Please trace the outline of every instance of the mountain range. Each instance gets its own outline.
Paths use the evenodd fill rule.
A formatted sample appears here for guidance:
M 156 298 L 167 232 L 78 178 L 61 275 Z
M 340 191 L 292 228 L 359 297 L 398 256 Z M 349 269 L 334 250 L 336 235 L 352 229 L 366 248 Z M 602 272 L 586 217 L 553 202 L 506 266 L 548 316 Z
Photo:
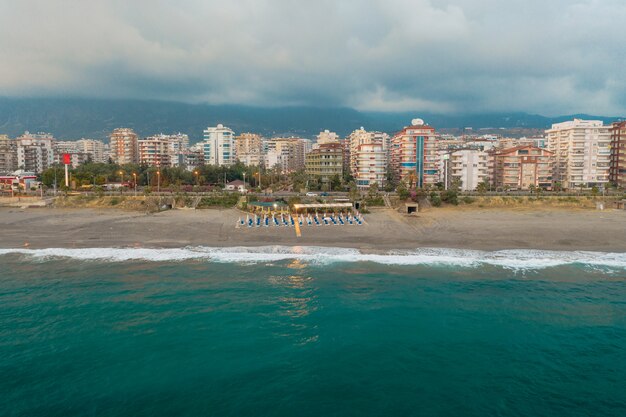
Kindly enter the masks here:
M 326 128 L 343 136 L 362 126 L 366 129 L 394 133 L 409 124 L 412 119 L 418 117 L 440 130 L 461 131 L 465 128 L 525 133 L 544 129 L 555 123 L 576 118 L 602 120 L 607 123 L 617 120 L 617 117 L 593 116 L 583 114 L 549 117 L 525 113 L 457 114 L 451 115 L 422 112 L 364 112 L 349 108 L 289 107 L 257 107 L 241 105 L 215 105 L 146 100 L 70 98 L 22 98 L 0 97 L 0 133 L 15 137 L 26 131 L 51 133 L 58 139 L 71 140 L 83 138 L 105 139 L 112 130 L 118 127 L 131 127 L 142 137 L 153 134 L 180 132 L 188 134 L 192 143 L 201 140 L 203 129 L 221 123 L 231 128 L 237 133 L 250 131 L 269 136 L 290 135 L 311 138 Z

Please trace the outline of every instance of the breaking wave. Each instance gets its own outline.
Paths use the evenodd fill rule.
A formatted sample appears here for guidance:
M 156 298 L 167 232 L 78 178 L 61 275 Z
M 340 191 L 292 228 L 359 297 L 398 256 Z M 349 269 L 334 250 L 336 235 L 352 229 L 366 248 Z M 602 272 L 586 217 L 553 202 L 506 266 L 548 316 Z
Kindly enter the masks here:
M 399 250 L 382 253 L 364 253 L 356 249 L 303 246 L 226 247 L 222 248 L 200 246 L 168 249 L 162 248 L 88 248 L 0 249 L 0 255 L 20 254 L 33 259 L 42 260 L 57 258 L 67 258 L 86 261 L 96 261 L 113 262 L 136 261 L 171 262 L 191 260 L 205 260 L 211 262 L 236 263 L 263 263 L 294 259 L 305 261 L 312 264 L 324 264 L 340 262 L 370 262 L 392 265 L 443 265 L 465 267 L 477 267 L 483 265 L 489 265 L 512 269 L 541 269 L 566 265 L 580 265 L 598 268 L 608 268 L 626 270 L 626 253 L 616 253 L 581 251 L 555 251 L 519 249 L 513 250 L 485 251 L 458 249 L 424 248 L 412 250 Z

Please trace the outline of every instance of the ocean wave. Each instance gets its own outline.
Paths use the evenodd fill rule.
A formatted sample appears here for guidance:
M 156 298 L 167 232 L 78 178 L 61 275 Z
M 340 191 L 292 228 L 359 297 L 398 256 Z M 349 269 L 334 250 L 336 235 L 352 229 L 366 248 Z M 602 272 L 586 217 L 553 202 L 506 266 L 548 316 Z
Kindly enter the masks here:
M 19 254 L 35 259 L 41 260 L 57 258 L 67 258 L 85 261 L 101 261 L 112 262 L 135 261 L 170 262 L 193 260 L 228 263 L 266 263 L 284 260 L 297 259 L 313 264 L 368 262 L 390 265 L 442 265 L 464 267 L 473 267 L 488 265 L 511 269 L 541 269 L 566 265 L 581 265 L 599 268 L 626 269 L 626 254 L 588 251 L 554 251 L 521 249 L 513 250 L 488 251 L 436 248 L 423 248 L 412 250 L 398 250 L 378 254 L 364 253 L 356 249 L 303 246 L 225 247 L 224 248 L 199 246 L 169 249 L 143 248 L 94 248 L 0 249 L 0 255 Z

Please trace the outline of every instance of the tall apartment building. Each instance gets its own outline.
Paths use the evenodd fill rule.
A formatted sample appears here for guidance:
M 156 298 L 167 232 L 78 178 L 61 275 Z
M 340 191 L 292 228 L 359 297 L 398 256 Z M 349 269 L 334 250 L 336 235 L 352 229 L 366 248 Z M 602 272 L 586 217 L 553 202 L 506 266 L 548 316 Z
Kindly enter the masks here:
M 140 139 L 138 141 L 138 147 L 139 163 L 151 166 L 168 167 L 172 166 L 172 152 L 169 137 L 165 135 L 158 135 Z
M 86 139 L 84 138 L 76 141 L 76 147 L 78 151 L 82 153 L 87 154 L 90 160 L 96 163 L 107 163 L 109 156 L 109 149 L 107 145 L 103 141 L 91 139 Z
M 138 163 L 139 161 L 138 144 L 138 136 L 131 128 L 117 128 L 110 134 L 110 155 L 114 163 L 119 164 L 125 164 Z
M 362 127 L 350 133 L 346 139 L 346 144 L 348 148 L 349 162 L 350 173 L 354 176 L 356 176 L 358 163 L 358 150 L 360 145 L 372 143 L 373 139 L 373 135 Z
M 18 169 L 28 172 L 40 173 L 49 168 L 54 162 L 54 138 L 51 134 L 43 133 L 32 134 L 26 131 L 24 134 L 16 139 L 17 155 L 17 161 Z
M 626 187 L 626 121 L 622 121 L 613 123 L 610 131 L 611 145 L 611 157 L 609 179 L 611 182 L 621 187 Z
M 323 183 L 329 182 L 332 177 L 336 175 L 341 177 L 343 173 L 343 146 L 338 142 L 326 142 L 321 144 L 306 155 L 306 173 L 317 178 Z
M 155 166 L 172 167 L 184 164 L 185 155 L 189 145 L 189 139 L 187 135 L 181 133 L 166 135 L 160 134 L 144 138 L 138 140 L 138 147 L 139 163 Z
M 204 162 L 207 164 L 221 166 L 228 166 L 233 164 L 236 162 L 236 158 L 234 144 L 234 132 L 221 124 L 219 124 L 215 127 L 209 127 L 204 130 L 204 140 L 203 144 L 204 158 Z
M 446 174 L 444 180 L 448 186 L 455 180 L 460 181 L 462 191 L 471 191 L 476 189 L 478 185 L 486 180 L 491 182 L 490 161 L 490 157 L 489 153 L 481 149 L 463 149 L 449 153 L 445 169 Z
M 352 157 L 356 160 L 356 168 L 353 175 L 358 188 L 362 189 L 366 189 L 375 183 L 381 188 L 385 185 L 387 166 L 387 152 L 382 141 L 373 141 L 375 142 L 363 143 L 356 148 L 355 153 Z
M 425 124 L 423 120 L 419 119 L 414 119 L 411 126 L 406 127 L 402 130 L 394 135 L 391 141 L 391 150 L 390 154 L 391 168 L 397 180 L 415 184 L 419 188 L 429 185 L 433 185 L 440 181 L 440 159 L 438 151 L 438 140 L 434 128 Z
M 252 133 L 243 133 L 235 137 L 235 153 L 237 160 L 247 166 L 259 166 L 263 164 L 263 140 L 260 135 Z
M 554 153 L 555 163 L 553 178 L 555 182 L 559 181 L 564 189 L 582 186 L 604 185 L 608 184 L 611 158 L 610 142 L 611 142 L 610 126 L 604 126 L 602 121 L 573 119 L 575 120 L 561 123 L 553 124 L 551 129 L 546 131 L 548 149 Z
M 551 190 L 553 183 L 553 173 L 555 160 L 554 153 L 545 149 L 528 145 L 505 149 L 492 151 L 493 163 L 493 179 L 494 185 L 498 188 L 504 188 L 522 190 L 528 190 L 533 186 Z
M 18 169 L 17 158 L 17 142 L 11 139 L 6 135 L 0 135 L 0 175 L 5 174 L 10 174 Z
M 266 165 L 269 169 L 277 167 L 284 172 L 294 172 L 305 168 L 305 160 L 307 145 L 306 141 L 300 138 L 274 138 L 267 141 Z

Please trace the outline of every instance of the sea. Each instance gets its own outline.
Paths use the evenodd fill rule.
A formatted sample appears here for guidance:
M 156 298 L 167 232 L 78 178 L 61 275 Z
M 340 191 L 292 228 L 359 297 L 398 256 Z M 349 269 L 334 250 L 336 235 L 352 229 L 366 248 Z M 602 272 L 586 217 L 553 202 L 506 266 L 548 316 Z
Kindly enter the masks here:
M 354 249 L 270 246 L 257 248 L 190 247 L 174 249 L 119 248 L 65 249 L 0 249 L 0 416 L 579 416 L 626 416 L 626 253 L 615 253 L 514 250 L 490 252 L 447 249 L 425 249 L 368 254 Z

